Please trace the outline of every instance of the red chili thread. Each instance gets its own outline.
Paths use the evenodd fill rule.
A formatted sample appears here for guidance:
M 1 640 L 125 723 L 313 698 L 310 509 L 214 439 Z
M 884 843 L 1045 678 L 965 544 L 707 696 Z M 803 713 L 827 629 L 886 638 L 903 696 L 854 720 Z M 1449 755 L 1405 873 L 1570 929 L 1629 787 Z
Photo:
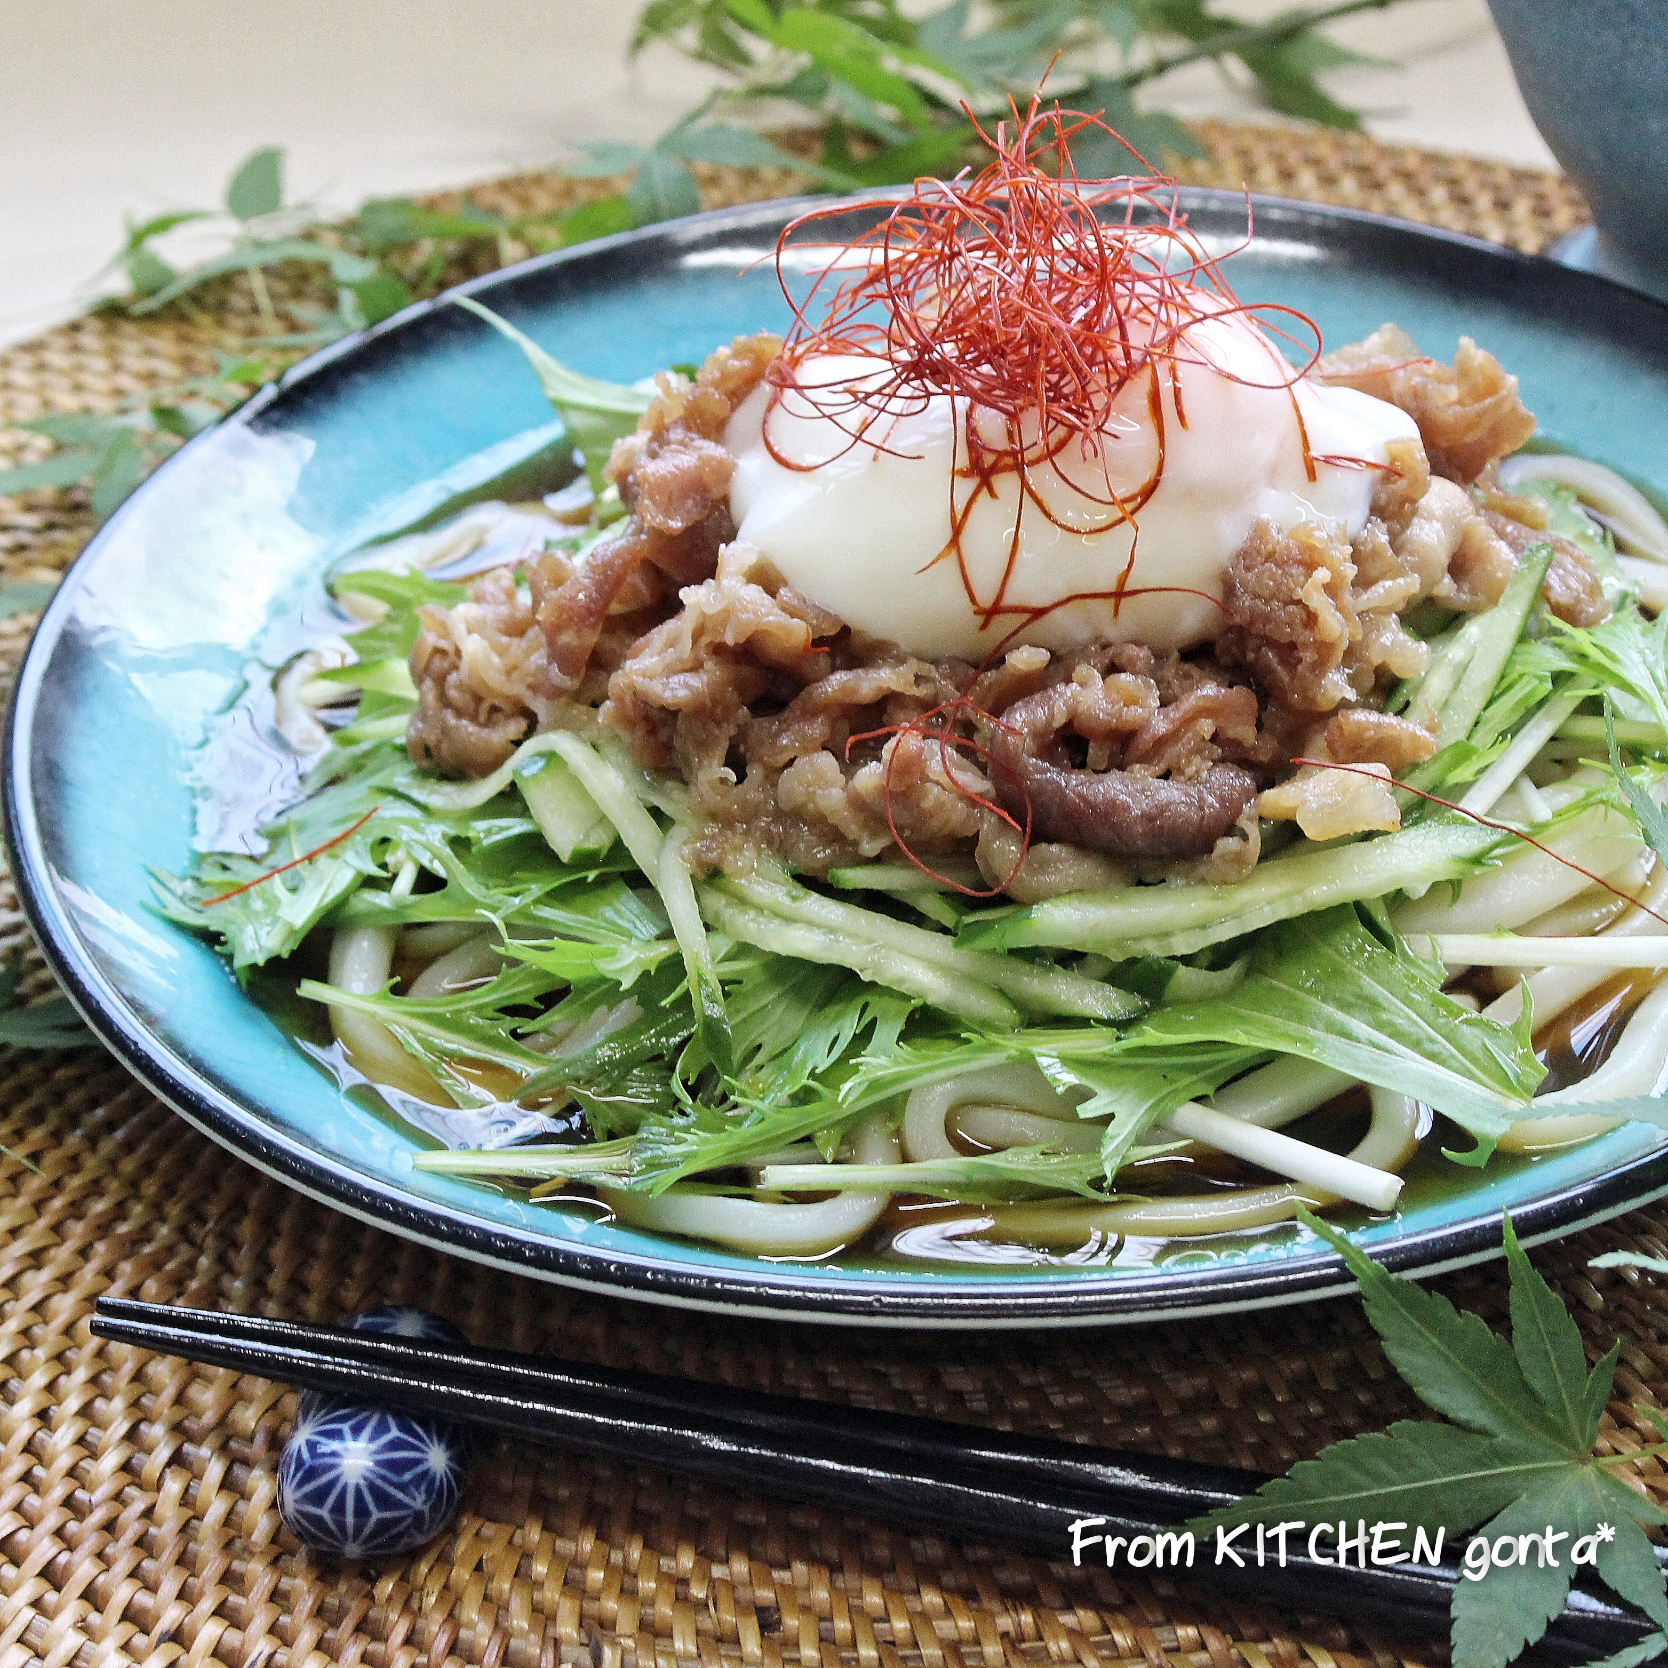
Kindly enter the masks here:
M 1324 463 L 1334 467 L 1362 471 L 1376 470 L 1398 479 L 1403 478 L 1405 472 L 1393 463 L 1365 459 L 1343 454 L 1310 453 L 1314 463 Z
M 1291 390 L 1319 358 L 1320 336 L 1314 322 L 1292 307 L 1242 304 L 1179 211 L 1177 181 L 1155 173 L 1084 183 L 1071 164 L 1070 140 L 1091 127 L 1113 137 L 1145 168 L 1149 165 L 1098 116 L 1042 107 L 1037 97 L 990 133 L 967 112 L 992 161 L 947 181 L 918 179 L 909 197 L 870 205 L 886 212 L 873 231 L 841 245 L 801 302 L 790 294 L 780 259 L 794 234 L 846 209 L 810 211 L 785 228 L 778 242 L 778 276 L 795 317 L 783 353 L 772 365 L 763 443 L 783 468 L 809 470 L 783 456 L 771 438 L 770 417 L 788 391 L 859 443 L 889 456 L 892 420 L 921 411 L 935 395 L 966 401 L 967 420 L 956 425 L 956 463 L 949 482 L 951 535 L 933 561 L 954 559 L 971 607 L 985 626 L 1017 614 L 1028 625 L 1050 610 L 1009 602 L 1027 511 L 1067 528 L 1042 493 L 1049 478 L 1101 512 L 1097 524 L 1067 529 L 1090 536 L 1127 526 L 1138 539 L 1138 516 L 1163 477 L 1166 447 L 1166 385 L 1177 422 L 1185 428 L 1181 367 L 1198 364 L 1249 387 L 1250 379 L 1220 368 L 1189 332 L 1204 321 L 1242 314 L 1303 350 L 1303 365 L 1290 367 L 1271 350 L 1269 387 Z M 971 507 L 1013 476 L 1020 494 L 1003 571 L 990 598 L 980 598 L 960 545 Z M 1113 486 L 1107 425 L 1119 397 L 1131 386 L 1144 387 L 1157 456 L 1145 479 L 1123 493 Z M 812 358 L 860 354 L 874 367 L 862 377 L 810 382 L 802 374 Z M 1120 609 L 1134 564 L 1134 549 L 1113 592 L 1070 596 L 1062 601 L 1109 600 Z M 1062 461 L 1075 445 L 1078 463 L 1099 464 L 1100 486 L 1066 474 Z M 862 272 L 835 283 L 829 276 L 857 254 Z M 1298 417 L 1307 474 L 1315 467 Z M 1305 340 L 1281 326 L 1281 318 L 1300 323 Z
M 1556 852 L 1532 836 L 1508 824 L 1488 817 L 1441 797 L 1397 781 L 1391 785 L 1457 813 L 1481 825 L 1519 838 L 1555 861 L 1595 883 L 1616 897 L 1639 908 L 1668 927 L 1668 919 L 1639 898 L 1626 893 L 1598 875 Z M 1367 767 L 1297 756 L 1291 760 L 1292 765 L 1341 770 L 1385 780 L 1377 772 Z
M 955 735 L 956 722 L 982 722 L 994 728 L 1013 729 L 973 703 L 968 689 L 911 721 L 850 736 L 844 748 L 848 763 L 853 744 L 883 738 L 893 739 L 910 734 L 937 741 L 941 768 L 951 787 L 970 803 L 990 812 L 1020 836 L 1019 853 L 1002 883 L 983 890 L 972 888 L 936 871 L 915 854 L 896 825 L 892 788 L 897 759 L 896 747 L 886 754 L 883 799 L 889 831 L 906 860 L 938 883 L 971 898 L 991 898 L 1005 892 L 1023 864 L 1031 843 L 1032 813 L 1028 794 L 1024 794 L 1024 826 L 1000 805 L 969 787 L 956 773 L 957 750 L 963 748 L 988 764 L 990 750 L 971 736 Z
M 348 839 L 369 821 L 382 808 L 378 804 L 344 830 L 311 850 L 232 889 L 202 901 L 205 907 L 228 901 L 279 875 L 306 863 Z

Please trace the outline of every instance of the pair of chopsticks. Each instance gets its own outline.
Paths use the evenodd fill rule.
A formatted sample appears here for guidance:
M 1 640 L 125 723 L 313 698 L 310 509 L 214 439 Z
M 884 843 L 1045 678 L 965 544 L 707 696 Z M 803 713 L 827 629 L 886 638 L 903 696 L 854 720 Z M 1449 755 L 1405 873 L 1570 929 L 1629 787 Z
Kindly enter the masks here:
M 97 1302 L 90 1330 L 102 1338 L 357 1400 L 414 1409 L 629 1462 L 666 1466 L 751 1493 L 765 1492 L 969 1541 L 1002 1541 L 1058 1562 L 1070 1561 L 1071 1525 L 1081 1518 L 1106 1518 L 1094 1534 L 1154 1535 L 1237 1500 L 1267 1479 L 1253 1473 L 649 1374 L 574 1365 L 559 1360 L 299 1323 L 106 1298 Z M 1202 1538 L 1191 1580 L 1265 1605 L 1332 1614 L 1405 1633 L 1445 1636 L 1458 1565 L 1353 1568 L 1293 1555 L 1284 1563 L 1215 1564 L 1211 1544 Z M 1637 1642 L 1651 1624 L 1594 1594 L 1576 1589 L 1540 1648 L 1550 1658 L 1580 1662 Z

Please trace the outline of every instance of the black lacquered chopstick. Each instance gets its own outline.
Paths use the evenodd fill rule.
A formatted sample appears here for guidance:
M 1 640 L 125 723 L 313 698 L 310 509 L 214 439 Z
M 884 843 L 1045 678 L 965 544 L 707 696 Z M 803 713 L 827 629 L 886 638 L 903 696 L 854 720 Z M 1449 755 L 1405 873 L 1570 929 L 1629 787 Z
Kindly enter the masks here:
M 649 1374 L 577 1365 L 553 1359 L 299 1323 L 105 1298 L 98 1301 L 90 1327 L 96 1336 L 364 1401 L 414 1408 L 627 1461 L 668 1466 L 751 1492 L 771 1493 L 972 1541 L 1003 1541 L 1057 1561 L 1069 1558 L 1073 1522 L 1104 1517 L 1094 1534 L 1131 1537 L 1159 1533 L 1242 1497 L 1266 1479 L 1253 1473 Z M 1445 1636 L 1457 1565 L 1343 1567 L 1301 1556 L 1297 1539 L 1286 1565 L 1214 1563 L 1211 1543 L 1201 1539 L 1193 1571 L 1165 1571 L 1257 1602 L 1305 1612 L 1320 1611 L 1404 1632 Z M 1597 1596 L 1577 1589 L 1541 1647 L 1546 1657 L 1574 1661 L 1605 1655 L 1637 1641 L 1650 1624 Z

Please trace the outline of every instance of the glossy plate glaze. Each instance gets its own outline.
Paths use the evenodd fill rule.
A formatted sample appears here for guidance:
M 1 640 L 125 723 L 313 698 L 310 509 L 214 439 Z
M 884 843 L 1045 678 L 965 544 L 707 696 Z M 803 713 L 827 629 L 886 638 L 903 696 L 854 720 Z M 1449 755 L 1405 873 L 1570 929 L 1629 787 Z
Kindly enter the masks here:
M 63 984 L 119 1057 L 191 1121 L 265 1170 L 340 1208 L 414 1238 L 521 1272 L 659 1301 L 807 1319 L 916 1326 L 1100 1324 L 1287 1302 L 1348 1289 L 1338 1258 L 1289 1227 L 1227 1243 L 1125 1244 L 1111 1264 L 867 1266 L 764 1261 L 656 1237 L 410 1167 L 423 1138 L 396 1119 L 349 1100 L 238 987 L 211 949 L 151 913 L 149 871 L 187 866 L 199 793 L 233 819 L 273 793 L 269 756 L 218 726 L 213 750 L 201 746 L 215 716 L 294 647 L 333 556 L 550 440 L 550 414 L 516 350 L 443 297 L 313 358 L 178 454 L 123 507 L 74 567 L 48 609 L 19 679 L 8 736 L 7 815 L 17 886 Z M 1515 371 L 1546 435 L 1668 492 L 1668 308 L 1602 280 L 1462 238 L 1344 211 L 1273 201 L 1256 203 L 1256 237 L 1227 269 L 1241 296 L 1299 306 L 1338 344 L 1393 318 L 1443 357 L 1470 333 Z M 466 287 L 574 367 L 630 381 L 743 332 L 784 325 L 788 313 L 767 256 L 790 210 L 776 204 L 697 217 L 533 262 Z M 1502 1206 L 1530 1240 L 1593 1221 L 1668 1191 L 1663 1136 L 1627 1125 L 1587 1144 L 1497 1169 L 1459 1170 L 1400 1216 L 1364 1225 L 1359 1239 L 1394 1269 L 1431 1272 L 1497 1254 Z M 1193 227 L 1224 253 L 1244 242 L 1245 201 L 1229 193 L 1186 192 Z

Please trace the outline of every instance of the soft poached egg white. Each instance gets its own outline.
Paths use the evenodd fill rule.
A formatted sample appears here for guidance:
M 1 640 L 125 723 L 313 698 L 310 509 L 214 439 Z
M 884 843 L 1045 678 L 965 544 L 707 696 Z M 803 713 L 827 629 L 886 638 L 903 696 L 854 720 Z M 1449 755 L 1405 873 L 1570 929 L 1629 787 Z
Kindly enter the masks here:
M 1139 642 L 1161 651 L 1188 648 L 1218 634 L 1224 566 L 1260 516 L 1286 527 L 1325 517 L 1355 536 L 1366 522 L 1378 471 L 1316 462 L 1316 480 L 1306 477 L 1299 411 L 1311 453 L 1385 463 L 1389 441 L 1417 436 L 1416 425 L 1400 409 L 1353 390 L 1299 381 L 1255 322 L 1241 312 L 1204 317 L 1189 327 L 1179 365 L 1183 422 L 1167 368 L 1159 378 L 1165 451 L 1159 483 L 1131 526 L 1108 526 L 1107 487 L 1127 498 L 1153 476 L 1160 448 L 1144 375 L 1119 391 L 1094 448 L 1072 436 L 1052 470 L 1035 471 L 1032 484 L 1050 513 L 1025 502 L 1013 472 L 1001 473 L 969 509 L 956 552 L 951 545 L 952 470 L 966 467 L 969 401 L 944 395 L 925 396 L 906 412 L 882 415 L 856 444 L 850 433 L 867 413 L 845 411 L 840 389 L 875 385 L 887 371 L 880 360 L 849 355 L 811 356 L 771 410 L 769 387 L 758 388 L 733 414 L 725 439 L 736 460 L 730 498 L 740 544 L 756 549 L 799 591 L 865 633 L 895 641 L 911 654 L 983 660 L 1026 618 L 1017 612 L 984 621 L 967 592 L 989 605 L 1000 591 L 1019 511 L 1019 549 L 1003 598 L 1022 610 L 1051 609 L 1008 640 L 1068 650 L 1103 641 Z M 1126 589 L 1177 588 L 1121 601 L 1062 599 L 1114 589 L 1134 547 Z M 1000 446 L 1006 429 L 993 412 L 973 413 L 981 436 Z M 964 476 L 953 481 L 957 506 L 965 505 L 975 483 Z M 820 402 L 842 414 L 821 411 L 802 388 L 831 388 Z

